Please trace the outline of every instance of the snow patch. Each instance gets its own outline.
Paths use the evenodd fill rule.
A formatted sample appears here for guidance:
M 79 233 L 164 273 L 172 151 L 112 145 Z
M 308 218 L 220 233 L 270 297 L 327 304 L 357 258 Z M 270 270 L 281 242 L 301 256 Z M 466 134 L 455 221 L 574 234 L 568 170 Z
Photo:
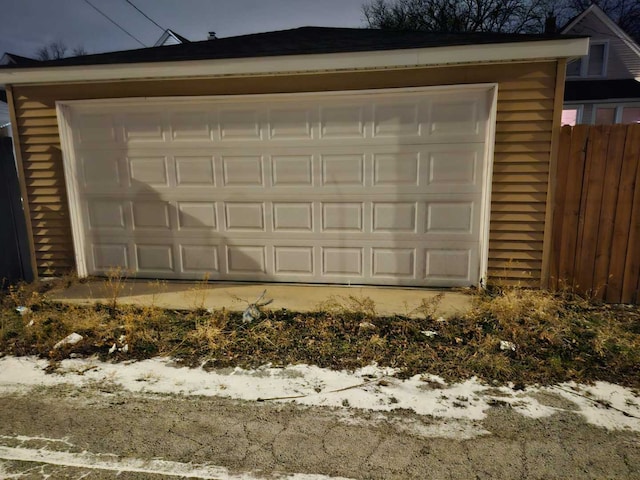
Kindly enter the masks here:
M 530 387 L 522 391 L 507 387 L 490 387 L 473 378 L 460 383 L 448 384 L 437 376 L 425 374 L 402 380 L 395 377 L 397 370 L 371 365 L 352 372 L 323 369 L 315 366 L 303 365 L 274 368 L 269 365 L 253 370 L 235 369 L 208 372 L 201 368 L 176 367 L 169 358 L 160 358 L 128 363 L 108 363 L 90 359 L 72 359 L 61 361 L 56 374 L 45 374 L 48 361 L 29 357 L 5 357 L 0 360 L 0 391 L 17 392 L 40 386 L 52 386 L 66 384 L 81 386 L 93 383 L 107 382 L 119 385 L 126 390 L 139 393 L 215 396 L 241 400 L 295 402 L 302 405 L 365 409 L 371 411 L 389 412 L 398 409 L 412 410 L 416 414 L 446 421 L 451 420 L 466 422 L 466 427 L 427 425 L 415 434 L 439 436 L 483 434 L 472 424 L 485 418 L 489 409 L 495 405 L 505 405 L 528 418 L 544 418 L 567 409 L 557 406 L 550 406 L 539 399 L 541 393 L 554 395 L 573 406 L 569 411 L 583 415 L 587 422 L 607 429 L 640 431 L 640 397 L 627 388 L 603 382 L 590 386 L 568 383 L 547 387 Z

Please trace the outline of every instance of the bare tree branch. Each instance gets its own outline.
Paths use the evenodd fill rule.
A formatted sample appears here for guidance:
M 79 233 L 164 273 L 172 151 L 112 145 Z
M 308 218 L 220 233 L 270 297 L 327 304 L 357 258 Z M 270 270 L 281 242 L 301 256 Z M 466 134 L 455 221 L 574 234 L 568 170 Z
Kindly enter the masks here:
M 546 18 L 555 18 L 564 23 L 591 5 L 592 0 L 373 0 L 363 5 L 363 13 L 368 26 L 372 28 L 411 30 L 422 30 L 436 32 L 488 32 L 533 33 L 544 31 Z M 640 40 L 640 0 L 594 0 L 624 31 Z
M 35 53 L 37 59 L 44 61 L 65 58 L 69 49 L 63 41 L 58 40 L 49 43 L 44 46 L 39 48 Z M 80 56 L 85 55 L 88 53 L 83 46 L 79 46 L 72 49 L 70 56 Z

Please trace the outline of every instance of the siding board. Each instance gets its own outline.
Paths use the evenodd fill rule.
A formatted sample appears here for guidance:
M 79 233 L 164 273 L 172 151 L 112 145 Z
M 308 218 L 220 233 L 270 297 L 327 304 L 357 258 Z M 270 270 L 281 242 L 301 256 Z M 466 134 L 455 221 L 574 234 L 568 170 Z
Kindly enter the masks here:
M 183 96 L 349 90 L 477 83 L 499 83 L 492 205 L 489 257 L 489 277 L 513 283 L 539 285 L 547 190 L 556 76 L 556 62 L 396 70 L 376 72 L 331 73 L 312 75 L 123 82 L 15 87 L 18 124 L 24 167 L 36 251 L 42 254 L 36 258 L 40 274 L 52 275 L 64 273 L 74 266 L 74 260 L 62 162 L 56 117 L 55 102 L 59 100 L 164 96 Z M 520 263 L 509 265 L 510 258 Z

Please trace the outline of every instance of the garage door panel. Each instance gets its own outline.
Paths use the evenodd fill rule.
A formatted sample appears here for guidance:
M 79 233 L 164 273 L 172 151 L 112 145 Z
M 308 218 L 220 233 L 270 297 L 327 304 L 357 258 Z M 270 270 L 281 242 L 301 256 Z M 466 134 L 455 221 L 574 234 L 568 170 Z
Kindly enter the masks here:
M 250 202 L 225 202 L 225 230 L 229 232 L 240 231 L 254 231 L 261 232 L 265 231 L 265 207 L 264 203 Z
M 304 140 L 313 138 L 313 130 L 312 119 L 314 116 L 311 108 L 307 107 L 301 108 L 270 109 L 268 113 L 269 139 L 296 140 Z
M 476 229 L 474 223 L 475 218 L 474 213 L 474 202 L 434 202 L 432 203 L 427 203 L 427 219 L 426 232 L 429 233 L 473 234 Z
M 136 244 L 135 252 L 136 256 L 137 270 L 144 273 L 157 272 L 174 272 L 174 261 L 173 244 L 156 245 L 152 244 Z
M 274 252 L 274 275 L 278 276 L 283 275 L 301 275 L 309 277 L 314 275 L 315 268 L 314 253 L 314 248 L 310 246 L 297 247 L 295 246 L 275 246 L 273 250 Z
M 223 181 L 225 186 L 263 186 L 264 182 L 263 175 L 263 162 L 261 156 L 251 156 L 223 155 L 221 159 L 223 171 Z
M 273 232 L 291 232 L 295 231 L 300 232 L 313 233 L 314 226 L 313 203 L 309 202 L 273 202 L 272 206 Z
M 198 148 L 187 156 L 185 150 L 164 156 L 143 155 L 143 151 L 137 150 L 127 155 L 129 183 L 134 188 L 152 191 L 165 188 L 191 190 L 195 187 L 213 190 L 222 185 L 230 189 L 272 189 L 267 193 L 293 192 L 296 187 L 308 193 L 309 186 L 320 193 L 345 192 L 344 187 L 360 187 L 363 193 L 376 192 L 452 192 L 482 191 L 484 145 L 475 144 L 453 145 L 435 145 L 416 147 L 358 147 L 359 153 L 354 154 L 349 148 L 268 149 L 259 154 L 260 149 L 244 148 L 244 155 L 220 153 L 215 155 Z M 118 156 L 114 154 L 101 154 L 82 150 L 80 155 L 89 159 L 95 172 L 91 192 L 126 192 L 130 187 L 118 181 Z M 98 182 L 98 177 L 105 175 L 107 182 Z M 221 185 L 216 184 L 217 177 L 222 178 Z
M 169 203 L 162 201 L 136 201 L 131 202 L 133 217 L 133 230 L 144 229 L 161 229 L 170 230 L 172 226 L 170 216 Z
M 431 248 L 426 250 L 426 259 L 425 278 L 430 281 L 445 283 L 454 282 L 472 282 L 472 280 L 477 273 L 473 272 L 472 265 L 477 264 L 477 255 L 475 251 L 471 249 L 457 248 L 450 248 Z
M 365 156 L 362 154 L 321 154 L 320 159 L 322 166 L 322 185 L 329 186 L 364 186 L 365 172 Z
M 178 111 L 169 113 L 169 122 L 171 130 L 171 139 L 178 142 L 187 141 L 206 141 L 208 142 L 212 140 L 212 125 L 215 125 L 211 120 L 208 112 L 204 111 L 188 111 L 180 112 Z
M 99 189 L 108 191 L 119 188 L 123 185 L 121 169 L 121 164 L 122 158 L 117 152 L 97 150 L 98 151 L 92 151 L 79 155 L 80 171 L 80 176 L 86 189 Z
M 407 152 L 389 152 L 373 153 L 373 186 L 398 187 L 419 187 L 419 180 L 420 152 L 413 151 Z
M 266 246 L 258 244 L 254 245 L 227 245 L 226 250 L 226 257 L 227 273 L 238 275 L 266 275 L 267 269 Z
M 281 155 L 275 154 L 270 156 L 271 158 L 272 181 L 271 185 L 274 187 L 307 187 L 313 185 L 313 158 L 312 154 L 283 154 Z
M 263 237 L 277 233 L 303 239 L 316 238 L 380 238 L 392 236 L 423 241 L 444 236 L 454 239 L 476 239 L 480 223 L 478 214 L 480 198 L 476 195 L 423 196 L 411 195 L 380 196 L 382 201 L 362 201 L 363 196 L 344 196 L 340 202 L 332 201 L 298 202 L 287 196 L 264 202 L 246 202 L 240 196 L 237 201 L 219 202 L 193 201 L 159 201 L 155 195 L 148 199 L 132 197 L 130 201 L 115 201 L 109 198 L 90 199 L 87 203 L 88 229 L 101 231 L 116 230 L 135 236 L 152 230 L 154 235 L 170 234 L 179 237 L 197 238 L 231 233 L 235 236 Z M 335 201 L 335 195 L 326 197 Z
M 371 248 L 372 262 L 372 270 L 371 275 L 375 278 L 404 278 L 415 279 L 417 275 L 416 270 L 416 248 Z
M 181 230 L 200 229 L 204 229 L 208 231 L 213 231 L 217 230 L 217 225 L 216 202 L 177 202 L 178 218 L 178 228 Z
M 137 185 L 156 187 L 169 186 L 169 174 L 168 170 L 167 157 L 163 156 L 129 156 L 126 160 L 128 164 L 129 180 L 129 185 Z
M 479 101 L 483 101 L 485 99 L 459 99 L 453 100 L 449 98 L 444 98 L 437 100 L 433 100 L 430 105 L 430 127 L 429 134 L 441 137 L 467 135 L 474 137 L 483 133 L 484 118 L 481 118 Z
M 374 202 L 372 205 L 373 216 L 372 229 L 374 233 L 382 232 L 393 233 L 416 233 L 418 206 L 417 202 Z
M 365 124 L 366 114 L 364 105 L 345 105 L 343 106 L 332 106 L 320 107 L 320 138 L 325 139 L 352 139 L 359 140 L 365 137 Z
M 422 122 L 421 113 L 425 109 L 421 105 L 410 102 L 403 103 L 394 101 L 394 102 L 375 104 L 373 116 L 373 136 L 379 138 L 420 137 L 423 131 L 421 126 Z
M 218 115 L 218 124 L 213 126 L 219 133 L 219 137 L 221 141 L 254 141 L 263 139 L 263 132 L 260 123 L 261 111 L 256 109 L 251 108 L 249 109 L 220 109 Z
M 143 143 L 157 141 L 163 142 L 167 140 L 165 124 L 162 113 L 158 112 L 149 112 L 145 113 L 125 114 L 122 118 L 122 123 L 125 141 L 129 143 Z
M 212 279 L 440 286 L 476 283 L 479 274 L 480 224 L 483 197 L 488 109 L 486 89 L 450 92 L 389 92 L 336 96 L 321 93 L 312 97 L 216 98 L 163 104 L 148 102 L 73 107 L 73 141 L 77 158 L 87 265 L 90 273 L 102 273 L 114 264 L 133 270 L 141 277 L 198 278 L 208 272 Z
M 87 202 L 87 219 L 88 217 L 87 228 L 92 230 L 99 229 L 117 229 L 122 230 L 126 228 L 125 215 L 125 204 L 119 201 L 110 199 L 96 199 Z
M 194 244 L 182 243 L 180 246 L 180 261 L 181 273 L 197 273 L 201 275 L 207 274 L 220 274 L 219 259 L 219 248 L 217 245 L 203 244 Z
M 129 257 L 127 244 L 119 243 L 98 243 L 90 245 L 92 253 L 91 258 L 93 261 L 93 271 L 98 272 L 106 272 L 110 269 L 120 267 L 120 268 L 129 269 L 130 264 L 128 258 Z
M 322 209 L 322 232 L 338 232 L 351 233 L 364 231 L 364 203 L 348 202 L 343 201 L 341 202 L 323 202 L 321 207 Z
M 364 249 L 357 247 L 321 247 L 322 263 L 322 275 L 329 276 L 339 276 L 364 277 L 363 265 Z
M 450 148 L 442 151 L 429 151 L 428 158 L 427 184 L 433 187 L 443 187 L 447 188 L 454 187 L 478 187 L 479 171 L 479 159 L 483 157 L 476 147 L 472 149 Z
M 174 156 L 176 183 L 176 187 L 216 187 L 216 179 L 214 167 L 214 157 L 210 156 L 188 155 Z

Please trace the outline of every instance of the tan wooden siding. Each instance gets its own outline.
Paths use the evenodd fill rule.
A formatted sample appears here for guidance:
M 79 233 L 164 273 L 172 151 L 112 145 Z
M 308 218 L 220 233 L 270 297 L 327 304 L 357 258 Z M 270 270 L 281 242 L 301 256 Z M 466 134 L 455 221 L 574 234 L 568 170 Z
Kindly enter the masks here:
M 74 258 L 56 116 L 55 101 L 62 100 L 154 96 L 186 96 L 232 94 L 282 93 L 305 91 L 354 90 L 365 89 L 479 83 L 499 83 L 489 256 L 489 276 L 513 283 L 539 285 L 542 266 L 543 246 L 556 71 L 556 61 L 540 63 L 413 69 L 373 72 L 332 73 L 309 75 L 125 82 L 15 87 L 16 110 L 28 195 L 39 275 L 58 275 L 74 267 Z

